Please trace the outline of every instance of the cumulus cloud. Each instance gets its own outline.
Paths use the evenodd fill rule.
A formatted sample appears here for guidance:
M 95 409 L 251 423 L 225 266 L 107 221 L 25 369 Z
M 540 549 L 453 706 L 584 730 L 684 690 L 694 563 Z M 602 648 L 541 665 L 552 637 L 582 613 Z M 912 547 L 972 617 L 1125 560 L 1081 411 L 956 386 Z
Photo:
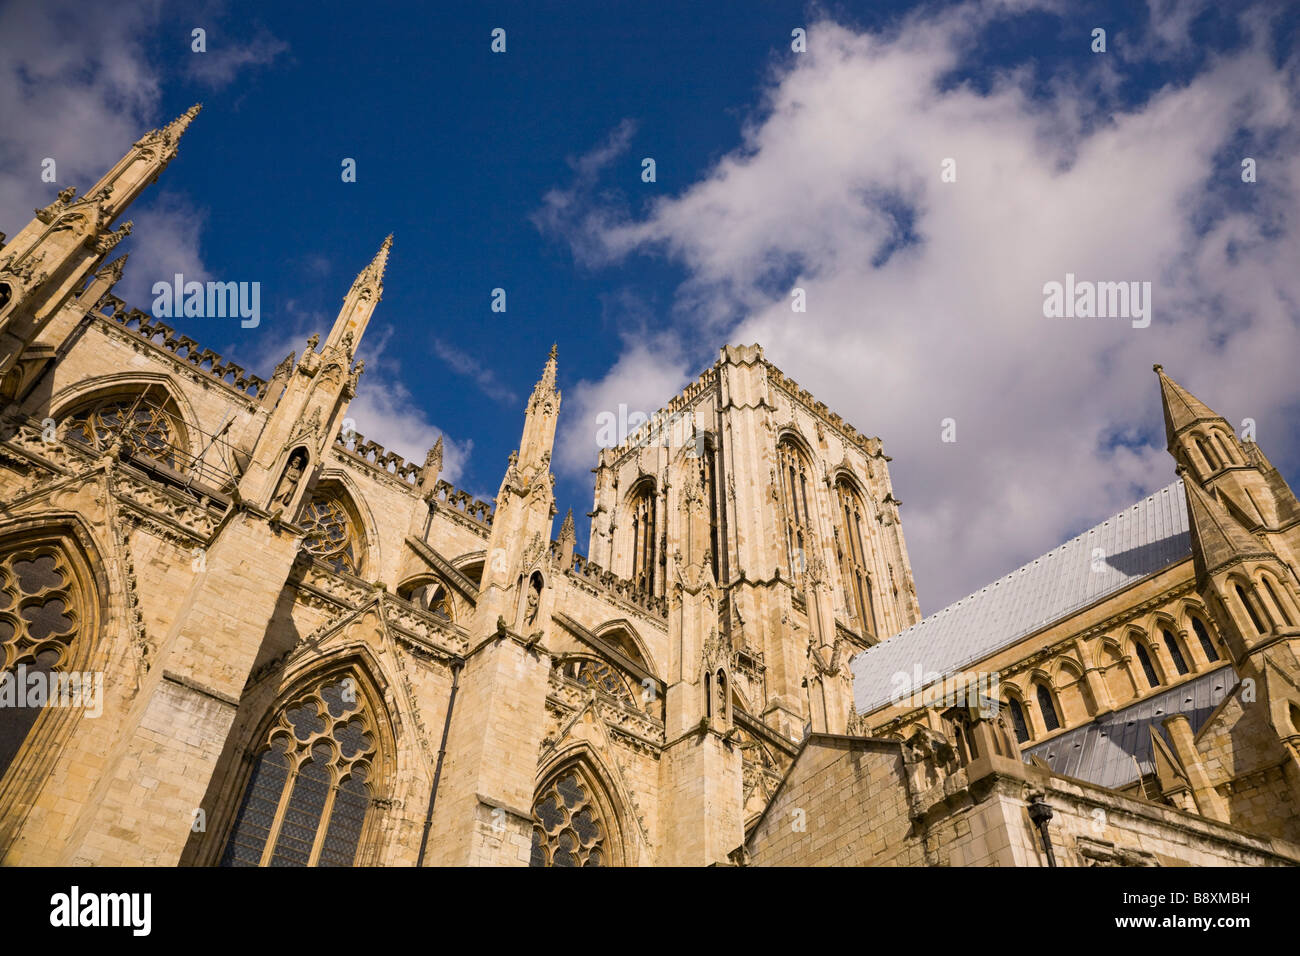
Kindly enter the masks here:
M 59 189 L 71 183 L 84 190 L 94 183 L 159 116 L 160 85 L 140 38 L 151 29 L 155 19 L 147 7 L 86 5 L 52 0 L 48 3 L 14 3 L 0 6 L 0 115 L 6 119 L 0 129 L 0 229 L 13 236 L 32 217 L 33 206 L 47 204 Z M 41 182 L 42 162 L 54 159 L 57 183 Z
M 1151 365 L 1156 362 L 1235 422 L 1255 417 L 1264 449 L 1283 466 L 1300 461 L 1289 415 L 1300 401 L 1293 365 L 1300 348 L 1300 245 L 1293 219 L 1300 164 L 1296 62 L 1275 63 L 1265 15 L 1247 10 L 1237 25 L 1250 40 L 1231 53 L 1205 56 L 1191 76 L 1131 105 L 1118 99 L 1114 62 L 1056 77 L 1046 94 L 1023 69 L 986 75 L 980 84 L 958 79 L 996 10 L 968 5 L 906 18 L 882 33 L 860 33 L 826 19 L 809 27 L 808 53 L 778 64 L 737 145 L 688 188 L 635 217 L 590 186 L 565 190 L 538 224 L 570 241 L 581 260 L 615 265 L 633 253 L 658 252 L 687 269 L 672 316 L 689 349 L 664 354 L 632 340 L 608 376 L 585 389 L 586 410 L 676 388 L 725 341 L 762 343 L 769 359 L 864 431 L 884 438 L 924 611 L 936 610 L 1173 479 Z M 1124 319 L 1047 319 L 1043 286 L 1068 274 L 1095 281 L 1151 281 L 1154 321 L 1143 330 Z M 1243 184 L 1239 160 L 1249 154 L 1260 164 L 1260 183 Z M 1165 24 L 1156 40 L 1164 58 L 1182 49 Z M 584 422 L 572 422 L 561 448 L 581 445 Z M 790 291 L 805 289 L 807 313 L 792 313 Z M 941 421 L 955 419 L 957 442 L 941 442 Z M 940 181 L 944 160 L 956 160 L 957 182 Z

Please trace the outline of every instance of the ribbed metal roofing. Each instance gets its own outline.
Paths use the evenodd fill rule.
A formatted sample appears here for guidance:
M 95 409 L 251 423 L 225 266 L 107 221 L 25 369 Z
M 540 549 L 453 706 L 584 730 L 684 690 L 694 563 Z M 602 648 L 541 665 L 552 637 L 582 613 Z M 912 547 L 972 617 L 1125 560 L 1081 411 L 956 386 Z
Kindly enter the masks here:
M 913 692 L 939 676 L 952 675 L 1031 634 L 1151 574 L 1191 556 L 1188 516 L 1183 482 L 1179 480 L 978 591 L 852 658 L 856 711 L 864 715 L 889 702 L 900 686 L 900 675 L 924 674 L 924 684 L 910 687 Z
M 1024 757 L 1038 756 L 1055 772 L 1111 788 L 1122 787 L 1153 771 L 1150 729 L 1153 725 L 1167 743 L 1170 737 L 1161 724 L 1170 714 L 1183 713 L 1187 715 L 1193 733 L 1197 732 L 1238 680 L 1232 666 L 1224 666 L 1200 676 L 1191 681 L 1063 734 L 1057 738 L 1023 750 Z

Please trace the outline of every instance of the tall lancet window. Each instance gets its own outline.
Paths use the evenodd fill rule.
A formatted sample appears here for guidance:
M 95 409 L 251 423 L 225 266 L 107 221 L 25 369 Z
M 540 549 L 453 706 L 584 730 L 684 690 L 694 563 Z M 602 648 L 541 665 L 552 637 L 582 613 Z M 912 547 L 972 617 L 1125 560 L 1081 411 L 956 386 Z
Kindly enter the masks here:
M 790 573 L 801 588 L 808 561 L 808 551 L 812 543 L 812 520 L 810 516 L 808 489 L 810 478 L 810 470 L 805 456 L 793 440 L 785 438 L 778 445 L 778 470 L 782 494 L 784 529 Z
M 717 474 L 717 454 L 715 445 L 711 439 L 705 439 L 701 447 L 700 465 L 701 471 L 701 485 L 708 501 L 710 521 L 710 543 L 712 570 L 715 581 L 720 580 L 720 552 L 722 546 L 719 517 L 721 504 L 718 497 Z
M 631 499 L 632 531 L 632 578 L 638 589 L 647 593 L 654 593 L 655 583 L 657 550 L 655 505 L 656 501 L 656 489 L 653 480 L 646 480 L 636 489 Z
M 846 606 L 858 627 L 865 634 L 874 635 L 876 628 L 870 580 L 866 567 L 863 512 L 862 500 L 852 483 L 842 477 L 836 482 L 839 530 L 839 558 L 843 574 Z

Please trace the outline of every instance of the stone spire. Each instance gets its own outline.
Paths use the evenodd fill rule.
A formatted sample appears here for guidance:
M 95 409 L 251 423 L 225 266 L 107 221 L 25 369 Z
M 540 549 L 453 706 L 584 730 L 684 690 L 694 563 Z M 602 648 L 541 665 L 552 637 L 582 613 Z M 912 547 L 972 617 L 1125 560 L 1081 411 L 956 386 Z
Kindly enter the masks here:
M 1152 368 L 1159 377 L 1168 444 L 1171 452 L 1177 447 L 1179 436 L 1195 424 L 1209 422 L 1220 422 L 1231 432 L 1224 419 L 1166 374 L 1162 365 L 1156 364 Z
M 178 153 L 179 141 L 201 109 L 201 104 L 196 104 L 160 129 L 150 130 L 134 143 L 131 149 L 85 195 L 84 199 L 101 202 L 105 223 L 112 222 L 151 184 Z
M 33 382 L 43 363 L 38 357 L 22 357 L 41 335 L 43 345 L 60 348 L 70 329 L 58 328 L 43 336 L 53 319 L 109 253 L 133 229 L 129 221 L 114 229 L 114 222 L 148 185 L 155 181 L 177 152 L 177 141 L 199 110 L 198 105 L 165 127 L 147 133 L 80 199 L 71 185 L 61 189 L 51 203 L 35 210 L 35 217 L 0 249 L 0 283 L 8 292 L 0 305 L 0 397 L 13 398 Z
M 356 277 L 343 301 L 343 305 L 326 342 L 326 349 L 345 346 L 353 352 L 357 349 L 371 317 L 382 295 L 384 274 L 394 237 L 389 234 L 371 261 Z
M 556 387 L 557 361 L 557 346 L 553 344 L 550 351 L 540 379 L 536 384 L 529 400 L 517 465 L 519 473 L 529 477 L 549 471 L 557 419 L 561 400 L 561 393 Z
M 1187 498 L 1194 564 L 1198 579 L 1202 581 L 1229 562 L 1242 557 L 1253 557 L 1271 560 L 1275 556 L 1257 540 L 1238 522 L 1189 474 L 1186 467 L 1180 465 L 1177 470 L 1183 481 Z

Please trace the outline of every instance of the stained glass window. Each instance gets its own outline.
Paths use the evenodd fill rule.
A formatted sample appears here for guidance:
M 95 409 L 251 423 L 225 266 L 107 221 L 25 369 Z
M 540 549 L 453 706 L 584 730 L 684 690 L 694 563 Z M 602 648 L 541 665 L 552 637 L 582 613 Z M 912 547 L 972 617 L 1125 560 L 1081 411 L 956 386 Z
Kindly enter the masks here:
M 14 701 L 13 706 L 0 706 L 0 777 L 18 752 L 41 712 L 41 704 L 18 706 L 17 680 L 30 681 L 35 674 L 45 675 L 59 670 L 67 662 L 70 646 L 77 634 L 80 622 L 77 610 L 81 601 L 75 578 L 63 550 L 52 544 L 0 554 L 0 680 L 7 684 L 5 698 Z
M 540 792 L 534 806 L 534 824 L 532 850 L 530 866 L 595 867 L 605 864 L 605 829 L 597 807 L 585 782 L 575 770 L 560 775 Z
M 90 447 L 101 450 L 110 446 L 115 436 L 120 436 L 124 446 L 133 451 L 143 452 L 160 461 L 174 465 L 175 431 L 172 422 L 174 414 L 167 409 L 163 396 L 147 393 L 139 396 L 105 399 L 84 407 L 68 417 L 66 435 Z
M 632 698 L 626 683 L 617 670 L 603 661 L 589 660 L 582 660 L 571 664 L 571 676 L 580 683 L 631 704 Z
M 313 499 L 306 507 L 299 523 L 307 532 L 303 547 L 336 571 L 344 571 L 354 574 L 358 573 L 357 550 L 358 535 L 354 523 L 337 495 L 328 492 Z
M 371 779 L 376 737 L 371 717 L 352 677 L 322 683 L 285 706 L 269 732 L 267 748 L 258 759 L 247 786 L 221 862 L 223 866 L 349 866 L 354 863 L 371 795 Z

